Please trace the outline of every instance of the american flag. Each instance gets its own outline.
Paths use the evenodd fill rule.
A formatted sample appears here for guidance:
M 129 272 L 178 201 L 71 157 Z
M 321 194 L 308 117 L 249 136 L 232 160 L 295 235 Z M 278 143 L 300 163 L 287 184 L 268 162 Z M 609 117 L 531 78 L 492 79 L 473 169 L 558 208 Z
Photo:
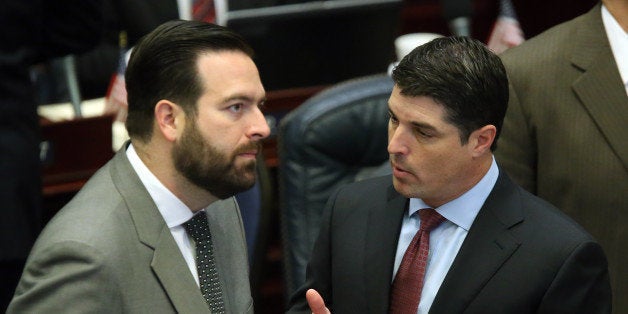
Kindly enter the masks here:
M 487 45 L 494 53 L 499 54 L 508 49 L 519 45 L 525 41 L 524 34 L 520 27 L 514 7 L 511 0 L 500 0 L 500 12 L 487 41 Z
M 128 106 L 127 99 L 127 94 L 124 75 L 125 74 L 127 62 L 126 57 L 127 51 L 126 36 L 125 32 L 120 32 L 120 49 L 118 61 L 118 66 L 116 72 L 112 74 L 112 75 L 105 98 L 105 114 L 115 114 L 117 121 L 125 122 L 126 118 Z
M 195 20 L 210 23 L 215 23 L 216 19 L 216 14 L 214 4 L 214 0 L 194 0 L 192 10 L 192 19 Z

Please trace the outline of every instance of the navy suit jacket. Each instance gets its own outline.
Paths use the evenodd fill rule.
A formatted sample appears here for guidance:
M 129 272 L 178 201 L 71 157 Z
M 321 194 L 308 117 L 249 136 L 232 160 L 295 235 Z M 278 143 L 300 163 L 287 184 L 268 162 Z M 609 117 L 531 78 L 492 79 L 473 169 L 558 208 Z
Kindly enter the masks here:
M 513 183 L 501 170 L 499 178 L 476 218 L 439 290 L 431 308 L 430 313 L 611 313 L 611 295 L 606 258 L 599 244 L 577 224 L 550 204 L 532 195 Z M 391 176 L 385 176 L 348 185 L 336 192 L 330 199 L 324 213 L 322 227 L 307 270 L 306 283 L 292 296 L 289 313 L 309 313 L 304 292 L 311 287 L 318 290 L 333 313 L 387 313 L 397 243 L 403 215 L 407 208 L 408 200 L 393 189 Z

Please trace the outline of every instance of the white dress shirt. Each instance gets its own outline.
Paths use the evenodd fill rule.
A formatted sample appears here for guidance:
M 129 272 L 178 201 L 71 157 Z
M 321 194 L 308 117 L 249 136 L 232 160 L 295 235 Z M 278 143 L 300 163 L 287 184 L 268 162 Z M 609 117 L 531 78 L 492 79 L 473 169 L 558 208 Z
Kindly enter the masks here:
M 193 217 L 193 213 L 187 206 L 162 184 L 146 166 L 139 157 L 134 149 L 133 145 L 129 145 L 126 152 L 127 157 L 140 179 L 152 198 L 165 221 L 190 270 L 198 285 L 199 283 L 195 259 L 195 249 L 193 244 L 187 233 L 183 224 Z
M 623 30 L 616 20 L 603 4 L 602 9 L 602 18 L 605 29 L 618 69 L 627 94 L 628 94 L 628 33 Z
M 459 197 L 435 209 L 440 214 L 447 220 L 430 232 L 429 251 L 423 288 L 417 314 L 428 313 L 438 291 L 466 236 L 474 220 L 497 181 L 499 170 L 493 157 L 491 166 L 487 173 L 476 185 Z M 408 212 L 404 215 L 394 264 L 393 281 L 404 254 L 412 239 L 420 227 L 419 214 L 414 215 L 418 210 L 430 207 L 420 199 L 410 198 Z

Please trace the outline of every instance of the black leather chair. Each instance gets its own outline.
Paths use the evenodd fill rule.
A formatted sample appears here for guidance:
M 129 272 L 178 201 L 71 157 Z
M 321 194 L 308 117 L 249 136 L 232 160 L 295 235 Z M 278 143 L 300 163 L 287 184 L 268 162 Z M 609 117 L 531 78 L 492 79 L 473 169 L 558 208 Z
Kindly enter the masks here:
M 317 94 L 284 117 L 280 124 L 278 132 L 278 153 L 281 161 L 279 167 L 279 191 L 286 276 L 286 291 L 288 296 L 304 282 L 306 266 L 314 243 L 318 234 L 321 215 L 328 198 L 333 191 L 340 186 L 360 179 L 390 172 L 387 149 L 387 125 L 388 121 L 387 102 L 393 87 L 393 82 L 387 74 L 352 79 L 336 85 Z

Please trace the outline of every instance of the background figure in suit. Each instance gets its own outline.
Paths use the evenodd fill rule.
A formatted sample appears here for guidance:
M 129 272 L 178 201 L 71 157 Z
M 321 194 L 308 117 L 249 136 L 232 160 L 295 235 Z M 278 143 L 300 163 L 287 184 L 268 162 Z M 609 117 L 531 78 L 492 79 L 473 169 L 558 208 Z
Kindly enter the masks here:
M 504 129 L 496 154 L 497 160 L 512 177 L 526 189 L 560 208 L 577 221 L 599 241 L 608 257 L 615 313 L 628 313 L 628 199 L 628 86 L 628 1 L 607 0 L 578 18 L 555 27 L 523 44 L 504 53 L 502 57 L 510 79 L 511 93 L 509 108 L 504 121 Z
M 249 284 L 246 248 L 241 218 L 233 195 L 252 186 L 255 181 L 256 155 L 260 149 L 260 140 L 270 133 L 259 107 L 266 97 L 257 69 L 251 58 L 252 50 L 240 36 L 223 27 L 200 22 L 172 21 L 162 25 L 145 37 L 133 51 L 126 74 L 129 104 L 129 113 L 126 125 L 131 139 L 48 224 L 34 246 L 8 313 L 52 313 L 65 311 L 107 313 L 158 312 L 199 313 L 209 312 L 208 303 L 201 292 L 203 273 L 197 270 L 201 256 L 195 250 L 207 247 L 192 240 L 185 227 L 191 218 L 209 224 L 213 261 L 219 279 L 214 287 L 221 291 L 224 309 L 229 313 L 252 313 L 253 307 Z
M 41 228 L 42 222 L 40 155 L 39 146 L 41 140 L 39 132 L 39 121 L 33 87 L 29 74 L 29 69 L 32 64 L 54 57 L 86 50 L 94 46 L 99 39 L 102 31 L 102 10 L 100 1 L 92 0 L 82 1 L 70 0 L 54 1 L 32 0 L 3 0 L 0 6 L 0 85 L 0 198 L 3 202 L 0 206 L 0 296 L 0 312 L 4 313 L 13 293 L 28 253 Z
M 521 29 L 518 21 L 516 12 L 514 8 L 511 0 L 499 0 L 499 13 L 490 33 L 487 41 L 487 45 L 492 52 L 499 54 L 508 49 L 521 44 L 525 40 L 524 35 Z
M 600 245 L 578 225 L 557 209 L 514 184 L 497 165 L 492 155 L 508 103 L 508 83 L 502 62 L 480 42 L 466 37 L 437 38 L 415 49 L 403 59 L 393 73 L 394 87 L 389 100 L 389 150 L 393 175 L 359 182 L 341 188 L 331 197 L 325 210 L 321 230 L 308 267 L 305 285 L 292 296 L 290 313 L 308 313 L 311 307 L 324 313 L 323 299 L 333 313 L 385 313 L 400 306 L 397 300 L 399 293 L 408 293 L 415 305 L 402 312 L 439 313 L 610 313 L 611 297 L 606 259 Z M 416 265 L 405 267 L 405 261 L 414 246 L 413 238 L 424 221 L 417 216 L 433 209 L 446 219 L 429 234 L 429 252 L 422 290 L 404 288 L 399 284 L 408 269 L 417 269 Z M 416 281 L 423 283 L 423 278 L 417 276 Z
M 105 19 L 105 33 L 98 46 L 88 52 L 76 55 L 76 67 L 81 89 L 81 94 L 86 99 L 102 97 L 106 94 L 112 75 L 116 70 L 119 60 L 119 34 L 123 31 L 127 36 L 127 47 L 133 47 L 141 37 L 147 34 L 161 24 L 174 19 L 192 19 L 192 8 L 194 0 L 101 0 Z M 226 7 L 217 13 L 216 23 L 222 25 L 220 21 L 224 20 L 224 10 L 230 11 L 278 5 L 305 1 L 291 0 L 215 0 L 216 6 Z M 67 101 L 63 99 L 48 102 L 56 102 Z
M 179 18 L 176 0 L 157 0 L 153 1 L 139 0 L 102 0 L 106 26 L 104 35 L 98 46 L 88 52 L 76 55 L 76 68 L 81 90 L 81 94 L 86 99 L 97 98 L 105 96 L 112 76 L 118 66 L 120 49 L 119 44 L 119 35 L 123 30 L 126 35 L 127 47 L 133 47 L 141 37 L 147 34 L 164 22 Z

